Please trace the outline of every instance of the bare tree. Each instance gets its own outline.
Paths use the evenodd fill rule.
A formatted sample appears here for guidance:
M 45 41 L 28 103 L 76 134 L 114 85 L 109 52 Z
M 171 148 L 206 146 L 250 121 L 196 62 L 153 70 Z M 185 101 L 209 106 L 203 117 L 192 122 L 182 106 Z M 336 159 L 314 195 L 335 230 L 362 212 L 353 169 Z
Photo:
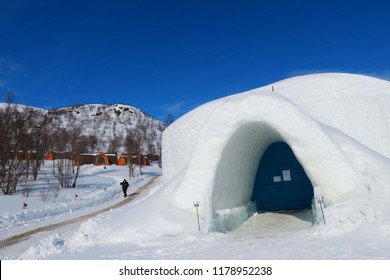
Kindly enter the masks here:
M 58 129 L 54 132 L 52 136 L 53 142 L 53 146 L 57 151 L 58 156 L 53 162 L 53 174 L 58 180 L 62 188 L 63 187 L 71 187 L 75 188 L 79 174 L 80 170 L 80 165 L 75 163 L 75 159 L 84 151 L 88 145 L 88 137 L 81 135 L 81 128 L 76 126 L 70 126 L 72 127 Z
M 73 171 L 74 164 L 74 160 L 73 160 L 69 158 L 70 154 L 65 153 L 64 152 L 63 157 L 53 160 L 53 174 L 57 179 L 61 187 L 64 188 L 75 187 L 75 179 L 76 175 Z
M 71 185 L 74 189 L 76 187 L 76 183 L 79 175 L 80 169 L 80 165 L 75 163 L 75 159 L 79 157 L 82 152 L 85 151 L 87 145 L 87 141 L 86 137 L 82 135 L 82 128 L 77 126 L 74 126 L 70 128 L 69 133 L 70 137 L 69 141 L 70 145 L 71 158 L 70 158 L 72 162 L 71 164 L 72 168 L 73 180 Z
M 24 113 L 18 111 L 17 107 L 12 104 L 8 104 L 5 108 L 0 110 L 0 188 L 5 195 L 15 194 L 18 181 L 26 171 L 26 163 L 24 150 L 26 141 L 28 137 L 28 132 L 27 119 Z
M 60 187 L 61 187 L 59 183 L 56 179 L 52 177 L 47 174 L 44 174 L 43 179 L 46 183 L 47 184 L 47 188 L 42 189 L 40 193 L 40 194 L 42 201 L 46 201 L 50 194 L 53 195 L 54 199 L 55 202 L 60 192 Z
M 125 140 L 125 144 L 126 150 L 129 156 L 129 177 L 135 177 L 134 169 L 134 165 L 138 162 L 140 173 L 142 175 L 142 164 L 143 156 L 142 154 L 145 149 L 148 129 L 146 123 L 142 122 L 138 124 L 133 128 L 128 130 L 126 139 Z M 136 156 L 137 160 L 134 162 L 133 156 Z
M 47 151 L 47 131 L 48 117 L 36 110 L 26 108 L 10 103 L 9 102 L 5 108 L 0 110 L 0 184 L 3 194 L 14 194 L 18 183 L 22 178 L 24 181 L 23 191 L 25 195 L 29 194 L 31 190 L 32 184 L 28 181 L 31 173 L 36 180 L 40 168 L 43 162 L 44 155 Z M 7 98 L 11 100 L 12 96 Z
M 31 180 L 26 176 L 24 176 L 21 181 L 22 189 L 23 196 L 28 197 L 29 197 L 30 194 L 32 190 L 34 185 L 32 180 Z
M 123 145 L 123 142 L 124 140 L 122 135 L 116 136 L 118 135 L 114 135 L 114 136 L 111 140 L 109 144 L 108 153 L 117 153 L 118 149 Z
M 29 173 L 30 167 L 33 177 L 33 179 L 36 180 L 38 176 L 38 172 L 43 164 L 45 155 L 48 151 L 49 135 L 48 127 L 49 129 L 49 120 L 48 116 L 38 111 L 32 109 L 27 111 L 27 118 L 29 121 L 28 125 L 30 129 L 28 140 L 25 148 L 28 153 L 27 159 L 28 171 L 27 178 L 29 177 Z
M 5 102 L 9 104 L 11 104 L 15 102 L 15 95 L 13 91 L 8 91 L 8 92 L 5 98 Z
M 138 152 L 138 158 L 140 174 L 142 175 L 143 155 L 143 151 L 145 150 L 145 146 L 147 137 L 147 130 L 148 132 L 147 126 L 145 122 L 142 122 L 138 124 L 135 129 L 136 131 L 135 136 L 136 142 L 137 142 L 139 147 Z
M 137 130 L 133 128 L 128 131 L 127 134 L 125 141 L 125 148 L 128 155 L 128 159 L 129 177 L 134 179 L 135 175 L 135 164 L 134 160 L 133 155 L 138 154 L 138 152 L 140 148 L 139 143 L 137 140 Z

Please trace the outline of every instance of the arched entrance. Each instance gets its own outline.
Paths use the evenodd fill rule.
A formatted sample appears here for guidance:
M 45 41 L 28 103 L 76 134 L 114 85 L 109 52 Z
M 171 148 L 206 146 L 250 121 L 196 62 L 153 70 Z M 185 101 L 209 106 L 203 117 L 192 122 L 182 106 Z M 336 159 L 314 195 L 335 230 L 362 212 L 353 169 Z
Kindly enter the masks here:
M 313 196 L 313 187 L 301 164 L 299 163 L 290 147 L 284 142 L 275 142 L 268 147 L 261 158 L 257 172 L 252 195 L 252 201 L 256 202 L 257 211 L 273 211 L 299 209 L 310 209 Z
M 104 165 L 109 165 L 109 161 L 105 153 L 104 152 L 100 152 L 97 156 L 96 158 L 96 162 L 95 164 L 99 166 Z

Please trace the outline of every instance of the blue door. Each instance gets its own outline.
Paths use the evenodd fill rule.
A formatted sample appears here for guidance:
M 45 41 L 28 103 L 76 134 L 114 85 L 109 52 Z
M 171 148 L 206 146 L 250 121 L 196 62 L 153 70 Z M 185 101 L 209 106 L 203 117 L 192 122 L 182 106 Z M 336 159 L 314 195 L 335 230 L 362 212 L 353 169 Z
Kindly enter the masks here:
M 299 209 L 310 209 L 313 196 L 313 187 L 303 168 L 296 158 L 290 147 L 285 142 L 275 142 L 268 147 L 262 157 L 257 172 L 252 197 L 252 201 L 256 202 L 257 211 L 273 211 Z

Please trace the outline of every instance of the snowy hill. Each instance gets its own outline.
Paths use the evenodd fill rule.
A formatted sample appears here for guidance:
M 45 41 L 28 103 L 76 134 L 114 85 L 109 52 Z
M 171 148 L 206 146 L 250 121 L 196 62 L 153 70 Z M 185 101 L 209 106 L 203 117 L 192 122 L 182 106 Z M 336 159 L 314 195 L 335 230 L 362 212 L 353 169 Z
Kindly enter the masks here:
M 153 133 L 156 135 L 155 146 L 157 141 L 160 141 L 164 124 L 156 119 L 146 114 L 139 109 L 129 105 L 119 104 L 110 105 L 98 104 L 89 104 L 85 105 L 81 105 L 46 111 L 60 126 L 66 127 L 70 123 L 74 125 L 81 125 L 83 128 L 83 133 L 86 135 L 96 135 L 101 143 L 98 150 L 107 151 L 110 140 L 117 136 L 126 137 L 128 129 L 133 128 L 142 123 L 147 126 L 149 134 Z
M 124 138 L 126 137 L 128 129 L 133 128 L 142 123 L 147 126 L 148 134 L 156 134 L 155 146 L 160 139 L 164 124 L 160 121 L 148 115 L 137 108 L 129 105 L 121 104 L 108 105 L 106 104 L 88 104 L 84 105 L 79 105 L 49 110 L 37 108 L 32 108 L 47 114 L 53 121 L 55 127 L 65 128 L 71 126 L 80 126 L 82 129 L 82 134 L 88 136 L 95 135 L 98 140 L 98 146 L 95 151 L 85 151 L 90 152 L 107 151 L 110 141 L 115 137 L 120 136 Z M 23 105 L 18 105 L 22 109 L 28 107 Z M 0 107 L 6 104 L 0 102 Z

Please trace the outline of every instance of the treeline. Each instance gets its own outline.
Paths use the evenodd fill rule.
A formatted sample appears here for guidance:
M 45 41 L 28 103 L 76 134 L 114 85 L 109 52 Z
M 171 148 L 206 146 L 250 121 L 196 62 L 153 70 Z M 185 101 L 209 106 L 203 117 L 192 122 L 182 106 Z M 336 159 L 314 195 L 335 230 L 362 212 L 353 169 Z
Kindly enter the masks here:
M 15 194 L 18 184 L 22 181 L 27 182 L 31 180 L 36 180 L 44 162 L 45 155 L 50 151 L 65 152 L 71 156 L 58 160 L 53 161 L 52 175 L 57 179 L 60 187 L 75 187 L 80 169 L 74 164 L 75 156 L 85 152 L 94 151 L 99 140 L 96 135 L 84 135 L 82 126 L 69 122 L 66 127 L 58 127 L 46 113 L 32 108 L 18 106 L 9 102 L 5 107 L 0 108 L 0 186 L 2 194 L 7 195 Z M 161 139 L 157 139 L 157 133 L 148 128 L 147 123 L 140 123 L 136 127 L 128 129 L 126 138 L 120 135 L 113 136 L 107 152 L 117 152 L 119 148 L 125 149 L 127 153 L 131 155 L 146 152 L 153 154 L 160 154 L 161 148 Z M 134 176 L 135 165 L 130 161 L 129 166 L 129 175 Z

